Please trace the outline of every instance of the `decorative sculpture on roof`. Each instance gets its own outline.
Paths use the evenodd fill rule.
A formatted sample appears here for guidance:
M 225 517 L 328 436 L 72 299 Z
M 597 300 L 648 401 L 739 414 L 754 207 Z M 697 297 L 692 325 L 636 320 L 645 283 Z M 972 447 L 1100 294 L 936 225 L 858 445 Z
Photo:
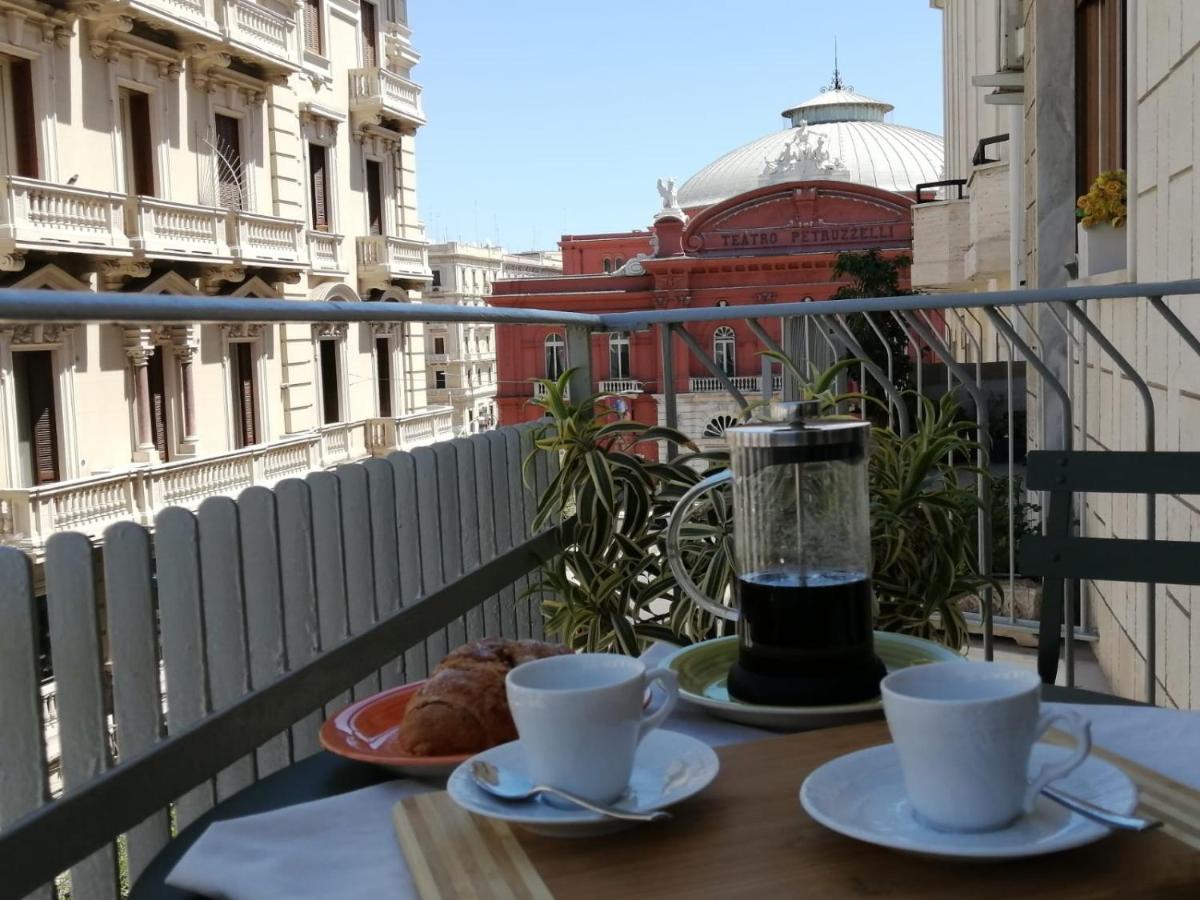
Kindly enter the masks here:
M 826 137 L 809 128 L 806 121 L 801 119 L 795 127 L 793 136 L 787 141 L 775 159 L 765 159 L 759 183 L 766 185 L 784 181 L 823 178 L 839 179 L 849 176 L 849 171 L 839 159 L 832 157 L 826 148 Z
M 657 189 L 662 199 L 663 209 L 673 210 L 678 208 L 678 196 L 674 178 L 669 177 L 665 179 L 659 178 L 657 182 Z

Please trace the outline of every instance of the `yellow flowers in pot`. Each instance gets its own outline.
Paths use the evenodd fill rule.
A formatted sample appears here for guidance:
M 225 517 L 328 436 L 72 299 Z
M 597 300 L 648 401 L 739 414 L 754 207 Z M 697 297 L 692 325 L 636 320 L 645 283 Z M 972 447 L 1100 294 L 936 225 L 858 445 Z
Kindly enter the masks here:
M 1107 223 L 1116 228 L 1122 227 L 1127 217 L 1126 199 L 1127 195 L 1126 173 L 1122 170 L 1112 170 L 1099 173 L 1088 192 L 1078 198 L 1076 214 L 1085 230 L 1097 224 Z

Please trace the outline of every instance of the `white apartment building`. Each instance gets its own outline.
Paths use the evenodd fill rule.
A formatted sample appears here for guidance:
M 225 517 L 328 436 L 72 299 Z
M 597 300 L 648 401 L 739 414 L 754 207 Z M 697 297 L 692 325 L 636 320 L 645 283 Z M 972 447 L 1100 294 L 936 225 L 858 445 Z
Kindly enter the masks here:
M 425 120 L 403 0 L 0 0 L 0 288 L 410 303 L 430 282 L 425 236 L 417 217 L 414 140 Z M 131 325 L 0 325 L 0 540 L 35 547 L 56 529 L 97 531 L 122 517 L 147 521 L 164 505 L 195 505 L 203 498 L 449 435 L 449 412 L 426 405 L 423 330 L 399 325 Z
M 1200 3 L 1184 0 L 930 0 L 944 27 L 945 178 L 964 179 L 965 200 L 951 190 L 945 199 L 915 207 L 913 284 L 927 290 L 971 290 L 1166 281 L 1200 276 Z M 1200 359 L 1147 303 L 1101 306 L 1089 301 L 1086 312 L 1146 382 L 1156 410 L 1154 443 L 1157 450 L 1200 450 Z M 1134 384 L 1097 345 L 1066 331 L 1047 311 L 1028 326 L 1046 361 L 1076 398 L 1071 422 L 1076 450 L 1144 450 L 1147 421 Z M 1096 581 L 1085 585 L 1083 598 L 1097 633 L 1096 655 L 1113 688 L 1127 696 L 1140 697 L 1146 669 L 1145 592 L 1141 585 Z M 1200 708 L 1200 613 L 1194 589 L 1159 585 L 1156 590 L 1156 677 L 1159 702 Z M 1091 237 L 1076 227 L 1075 205 L 1099 171 L 1127 170 L 1129 218 L 1110 264 L 1096 266 L 1094 254 L 1082 252 Z M 1086 495 L 1080 510 L 1080 533 L 1098 537 L 1145 537 L 1146 500 L 1139 496 Z M 1158 540 L 1194 541 L 1200 533 L 1200 510 L 1192 497 L 1162 496 L 1156 506 Z M 1053 447 L 1061 438 L 1062 410 L 1031 376 L 1029 446 Z M 981 317 L 968 323 L 973 333 L 954 335 L 961 358 L 1003 359 L 1002 344 Z M 1169 296 L 1166 305 L 1194 332 L 1200 328 L 1200 310 Z M 998 135 L 1005 138 L 976 155 L 979 139 Z
M 497 422 L 496 398 L 497 390 L 495 332 L 492 323 L 430 323 L 425 330 L 426 391 L 429 403 L 453 408 L 454 431 L 459 436 L 495 428 Z M 508 253 L 499 247 L 458 242 L 446 242 L 428 247 L 432 281 L 428 296 L 428 302 L 460 306 L 486 306 L 493 282 L 500 278 L 524 278 L 562 274 L 561 252 L 555 251 L 535 251 Z

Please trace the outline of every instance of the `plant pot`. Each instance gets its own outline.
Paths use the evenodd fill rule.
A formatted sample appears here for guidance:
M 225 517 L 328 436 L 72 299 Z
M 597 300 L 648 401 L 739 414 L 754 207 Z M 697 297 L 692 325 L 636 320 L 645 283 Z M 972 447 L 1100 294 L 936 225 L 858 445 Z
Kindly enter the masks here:
M 1124 269 L 1127 261 L 1126 231 L 1124 227 L 1116 228 L 1107 223 L 1098 223 L 1086 229 L 1081 224 L 1077 224 L 1078 246 L 1078 277 L 1084 278 Z

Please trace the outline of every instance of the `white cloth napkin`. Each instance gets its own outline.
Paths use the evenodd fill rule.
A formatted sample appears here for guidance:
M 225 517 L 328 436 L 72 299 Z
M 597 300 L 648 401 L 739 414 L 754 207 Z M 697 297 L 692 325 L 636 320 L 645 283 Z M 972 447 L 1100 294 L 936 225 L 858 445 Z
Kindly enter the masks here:
M 434 788 L 414 781 L 395 781 L 328 798 L 247 817 L 212 824 L 181 859 L 167 879 L 168 884 L 207 896 L 232 900 L 314 900 L 386 897 L 398 900 L 417 900 L 416 891 L 393 833 L 391 810 L 400 799 Z M 1129 707 L 1049 704 L 1073 709 L 1092 721 L 1095 743 L 1200 790 L 1200 712 Z M 765 731 L 712 718 L 696 708 L 681 703 L 664 725 L 716 747 L 765 737 Z M 655 645 L 642 656 L 648 666 L 655 666 L 672 650 L 668 645 Z

